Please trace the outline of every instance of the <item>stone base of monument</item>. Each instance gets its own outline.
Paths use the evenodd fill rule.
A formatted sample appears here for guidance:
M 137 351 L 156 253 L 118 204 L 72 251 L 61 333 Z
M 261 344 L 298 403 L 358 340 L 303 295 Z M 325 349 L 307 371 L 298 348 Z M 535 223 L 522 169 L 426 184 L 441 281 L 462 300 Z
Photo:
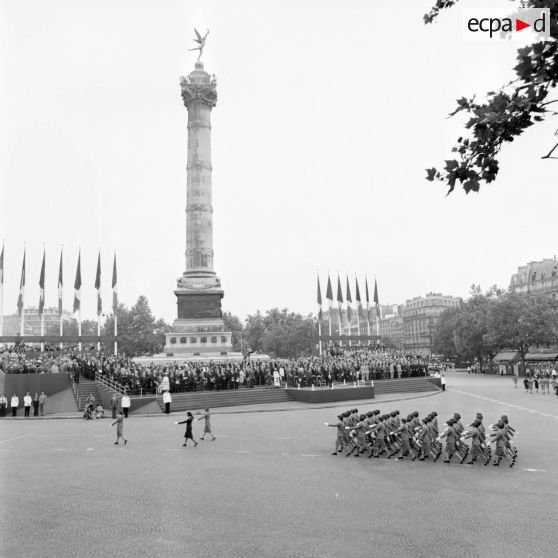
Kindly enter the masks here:
M 164 350 L 165 356 L 176 357 L 186 356 L 190 357 L 227 355 L 232 352 L 232 332 L 226 332 L 223 320 L 216 318 L 211 318 L 201 319 L 179 319 L 174 322 L 172 332 L 166 334 L 166 341 Z

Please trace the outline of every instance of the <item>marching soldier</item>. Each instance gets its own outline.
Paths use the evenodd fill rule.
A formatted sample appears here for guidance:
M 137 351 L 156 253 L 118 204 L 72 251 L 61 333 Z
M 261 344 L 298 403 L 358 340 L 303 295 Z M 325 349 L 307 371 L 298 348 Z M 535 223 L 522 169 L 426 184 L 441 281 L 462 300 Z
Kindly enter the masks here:
M 324 425 L 326 426 L 333 427 L 337 428 L 337 436 L 335 445 L 335 449 L 332 455 L 337 455 L 338 452 L 342 451 L 345 445 L 346 434 L 344 420 L 343 422 L 344 417 L 341 413 L 338 417 L 338 423 L 332 424 L 325 422 Z
M 439 435 L 438 440 L 443 440 L 441 439 L 446 438 L 446 458 L 442 461 L 449 464 L 453 456 L 457 450 L 456 446 L 459 436 L 456 431 L 454 427 L 455 423 L 455 419 L 449 419 L 446 423 L 446 429 Z

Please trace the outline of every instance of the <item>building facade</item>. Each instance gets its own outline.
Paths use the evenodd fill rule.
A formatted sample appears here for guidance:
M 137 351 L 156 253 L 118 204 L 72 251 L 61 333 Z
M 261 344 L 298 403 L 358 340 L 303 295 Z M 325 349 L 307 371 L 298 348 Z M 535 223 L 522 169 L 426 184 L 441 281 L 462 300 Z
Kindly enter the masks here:
M 404 324 L 402 316 L 398 313 L 388 315 L 379 321 L 379 329 L 380 337 L 391 340 L 394 344 L 397 350 L 404 350 Z
M 433 335 L 441 315 L 446 309 L 458 307 L 462 304 L 462 298 L 436 293 L 429 293 L 424 297 L 417 297 L 407 300 L 401 314 L 403 325 L 403 348 L 407 353 L 420 356 L 430 356 L 432 353 L 432 345 Z
M 37 336 L 41 335 L 41 318 L 38 308 L 30 307 L 24 309 L 24 335 L 30 335 Z M 3 329 L 3 335 L 12 336 L 20 334 L 20 315 L 16 313 L 11 315 L 4 316 Z M 58 332 L 59 320 L 58 307 L 44 307 L 44 331 L 47 332 L 55 328 Z M 62 315 L 63 321 L 70 321 L 71 315 L 68 311 L 63 310 Z
M 554 303 L 558 304 L 558 262 L 555 255 L 554 258 L 550 258 L 535 262 L 530 262 L 524 266 L 520 266 L 515 274 L 512 275 L 509 288 L 512 292 L 526 294 L 537 294 L 548 295 L 553 299 Z

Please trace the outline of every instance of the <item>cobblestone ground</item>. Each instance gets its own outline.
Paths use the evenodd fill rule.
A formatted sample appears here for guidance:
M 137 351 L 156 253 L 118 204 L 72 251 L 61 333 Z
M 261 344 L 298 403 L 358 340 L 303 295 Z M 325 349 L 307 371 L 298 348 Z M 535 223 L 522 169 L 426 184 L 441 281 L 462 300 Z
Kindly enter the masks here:
M 113 445 L 115 435 L 108 418 L 101 421 L 63 420 L 10 420 L 0 423 L 1 506 L 0 525 L 2 556 L 33 558 L 106 556 L 193 557 L 333 557 L 341 556 L 448 557 L 557 557 L 556 529 L 558 510 L 558 396 L 526 394 L 523 388 L 514 389 L 511 379 L 458 374 L 448 375 L 448 391 L 434 396 L 388 404 L 382 410 L 400 409 L 403 414 L 417 409 L 421 414 L 436 410 L 443 420 L 458 410 L 467 423 L 481 410 L 488 425 L 505 412 L 518 433 L 519 458 L 514 468 L 451 465 L 331 456 L 335 430 L 322 426 L 324 421 L 334 421 L 338 408 L 262 413 L 215 413 L 212 419 L 217 441 L 202 441 L 197 448 L 182 448 L 183 426 L 174 426 L 175 416 L 128 418 L 124 426 L 129 445 Z M 196 437 L 202 430 L 201 421 L 193 426 Z M 366 410 L 382 405 L 359 403 Z

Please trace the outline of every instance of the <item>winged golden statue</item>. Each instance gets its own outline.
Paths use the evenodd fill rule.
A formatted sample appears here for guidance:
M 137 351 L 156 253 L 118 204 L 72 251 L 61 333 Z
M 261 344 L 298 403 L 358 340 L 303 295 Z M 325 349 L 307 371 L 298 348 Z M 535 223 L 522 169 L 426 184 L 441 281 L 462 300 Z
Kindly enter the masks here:
M 198 32 L 196 28 L 194 28 L 197 38 L 193 39 L 199 46 L 189 49 L 187 50 L 192 51 L 199 50 L 199 54 L 197 60 L 199 61 L 201 57 L 206 40 L 207 37 L 209 33 L 209 30 L 206 30 L 206 34 L 202 37 L 200 33 Z

